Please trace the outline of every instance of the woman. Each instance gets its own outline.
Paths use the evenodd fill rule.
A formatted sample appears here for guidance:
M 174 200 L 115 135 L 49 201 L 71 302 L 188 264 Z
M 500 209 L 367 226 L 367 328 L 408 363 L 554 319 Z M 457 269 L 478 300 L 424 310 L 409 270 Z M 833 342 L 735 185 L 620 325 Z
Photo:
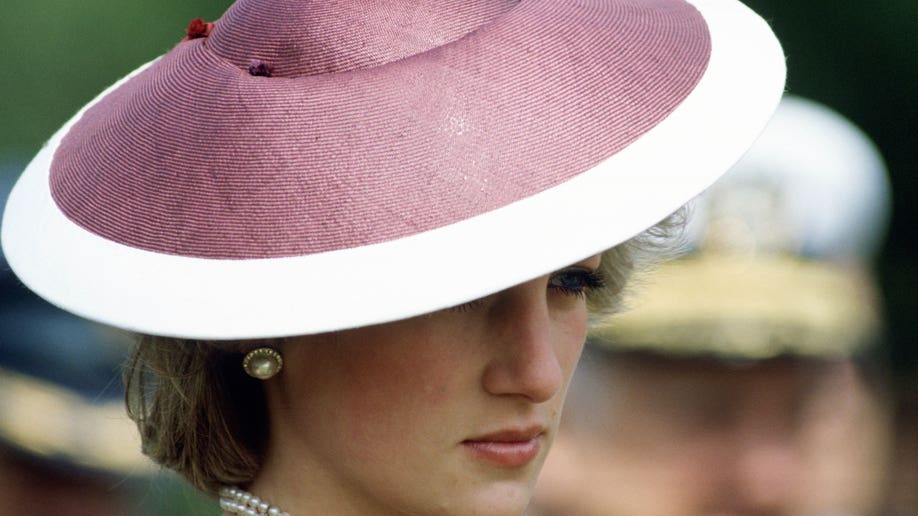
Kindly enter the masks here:
M 3 245 L 13 269 L 32 290 L 81 315 L 145 335 L 128 370 L 129 404 L 151 456 L 182 473 L 204 491 L 221 493 L 221 507 L 233 513 L 350 514 L 419 513 L 505 514 L 522 512 L 557 425 L 566 387 L 584 339 L 589 310 L 612 306 L 628 266 L 626 241 L 666 217 L 732 165 L 764 125 L 783 88 L 783 55 L 762 20 L 732 0 L 637 2 L 626 0 L 576 2 L 480 0 L 472 2 L 338 2 L 240 0 L 214 24 L 194 20 L 178 47 L 108 90 L 56 134 L 25 172 L 10 200 L 3 227 Z

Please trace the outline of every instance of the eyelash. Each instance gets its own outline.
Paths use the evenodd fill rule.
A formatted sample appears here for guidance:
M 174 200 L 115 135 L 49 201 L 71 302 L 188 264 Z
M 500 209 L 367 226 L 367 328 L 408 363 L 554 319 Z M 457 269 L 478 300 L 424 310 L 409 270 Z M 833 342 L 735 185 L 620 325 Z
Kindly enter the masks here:
M 460 313 L 469 311 L 474 309 L 483 304 L 485 298 L 481 298 L 468 302 L 454 306 L 446 310 L 453 312 L 458 312 Z
M 572 267 L 553 273 L 549 278 L 548 287 L 564 295 L 569 296 L 585 297 L 588 293 L 606 286 L 605 280 L 603 276 L 600 272 L 580 267 Z M 459 312 L 465 312 L 476 308 L 482 304 L 486 298 L 481 298 L 449 308 L 448 311 Z M 577 284 L 573 285 L 564 282 L 563 279 L 574 279 Z
M 565 295 L 583 297 L 590 292 L 605 287 L 605 280 L 603 276 L 600 272 L 581 267 L 572 267 L 556 272 L 549 277 L 549 287 Z M 566 280 L 574 280 L 576 284 L 571 284 Z

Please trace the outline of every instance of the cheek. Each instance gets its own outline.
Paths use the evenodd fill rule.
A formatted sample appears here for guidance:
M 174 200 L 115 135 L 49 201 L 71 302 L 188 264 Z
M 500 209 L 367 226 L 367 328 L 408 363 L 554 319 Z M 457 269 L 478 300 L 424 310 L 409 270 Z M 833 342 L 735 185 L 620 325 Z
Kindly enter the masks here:
M 393 352 L 378 344 L 374 350 L 362 353 L 344 365 L 341 371 L 342 381 L 346 383 L 343 393 L 344 409 L 363 418 L 377 420 L 410 418 L 432 406 L 448 401 L 449 393 L 446 360 L 433 356 L 422 356 Z
M 555 321 L 555 351 L 560 367 L 568 380 L 571 376 L 578 362 L 586 340 L 588 315 L 585 306 L 579 309 L 566 313 Z
M 547 406 L 551 412 L 550 416 L 553 420 L 555 425 L 560 424 L 561 415 L 568 389 L 581 355 L 585 343 L 587 331 L 587 319 L 586 308 L 580 310 L 562 312 L 553 318 L 551 339 L 555 357 L 562 376 L 562 387 Z
M 339 357 L 334 368 L 335 378 L 328 383 L 336 387 L 324 394 L 333 406 L 325 408 L 337 412 L 336 418 L 341 422 L 339 432 L 346 433 L 355 444 L 366 442 L 379 442 L 381 438 L 399 438 L 420 432 L 426 432 L 428 426 L 446 423 L 438 419 L 440 411 L 455 405 L 460 394 L 469 388 L 465 365 L 469 357 L 461 353 L 462 347 L 448 340 L 448 336 L 441 335 L 422 326 L 414 325 L 403 328 L 398 325 L 391 325 L 384 330 L 374 331 L 368 330 L 346 335 L 339 344 Z

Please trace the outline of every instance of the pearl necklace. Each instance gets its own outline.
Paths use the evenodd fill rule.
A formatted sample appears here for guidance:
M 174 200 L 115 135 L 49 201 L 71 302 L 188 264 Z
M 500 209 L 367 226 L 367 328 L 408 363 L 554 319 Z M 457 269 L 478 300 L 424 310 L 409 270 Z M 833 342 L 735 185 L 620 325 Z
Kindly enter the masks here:
M 244 490 L 234 487 L 225 487 L 220 490 L 220 498 L 219 500 L 220 508 L 227 513 L 246 516 L 289 516 L 288 512 L 284 512 L 277 507 L 273 506 Z

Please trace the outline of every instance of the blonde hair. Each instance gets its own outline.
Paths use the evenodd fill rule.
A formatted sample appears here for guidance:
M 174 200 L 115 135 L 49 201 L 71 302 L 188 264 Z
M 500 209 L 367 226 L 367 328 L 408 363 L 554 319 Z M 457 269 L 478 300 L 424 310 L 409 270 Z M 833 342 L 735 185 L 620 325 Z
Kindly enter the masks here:
M 591 324 L 601 321 L 612 314 L 621 311 L 629 279 L 636 273 L 645 272 L 660 262 L 672 258 L 682 251 L 685 245 L 683 231 L 689 216 L 689 206 L 684 206 L 665 219 L 633 238 L 604 252 L 600 264 L 599 271 L 607 287 L 590 293 L 587 298 Z
M 276 346 L 282 341 L 201 341 L 141 335 L 124 369 L 128 414 L 138 426 L 142 440 L 143 452 L 156 462 L 181 474 L 199 490 L 214 496 L 225 485 L 246 485 L 254 479 L 262 464 L 268 433 L 268 419 L 263 383 L 246 375 L 240 365 L 246 351 L 265 344 Z M 606 287 L 589 293 L 587 303 L 592 317 L 599 318 L 619 309 L 627 279 L 633 270 L 646 266 L 648 257 L 658 255 L 683 225 L 685 211 L 681 210 L 650 230 L 603 253 L 599 271 L 605 280 Z

